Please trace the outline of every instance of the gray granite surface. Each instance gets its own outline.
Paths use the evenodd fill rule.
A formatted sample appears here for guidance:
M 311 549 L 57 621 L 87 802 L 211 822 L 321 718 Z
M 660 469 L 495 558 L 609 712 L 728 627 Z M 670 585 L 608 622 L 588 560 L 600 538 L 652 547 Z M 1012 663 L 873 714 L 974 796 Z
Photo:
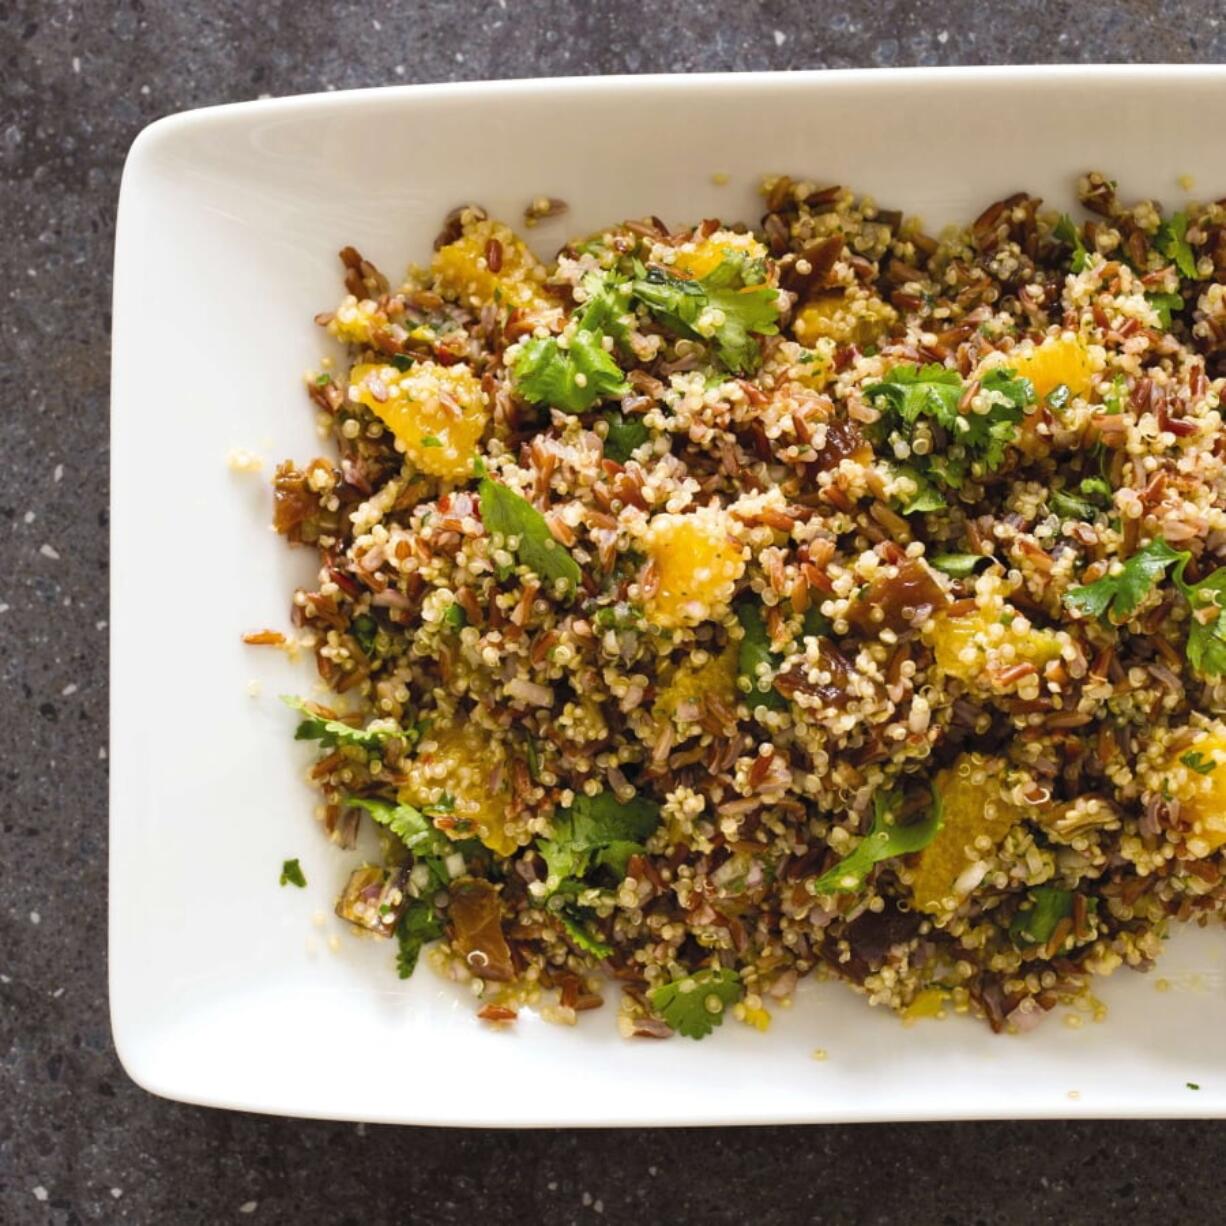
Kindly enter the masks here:
M 7 290 L 0 318 L 0 531 L 9 542 L 0 591 L 0 1223 L 421 1222 L 853 1222 L 990 1223 L 1217 1220 L 1226 1126 L 1216 1123 L 1028 1123 L 609 1133 L 471 1133 L 298 1122 L 185 1107 L 153 1098 L 127 1080 L 111 1048 L 106 995 L 109 275 L 117 189 L 125 151 L 142 126 L 168 112 L 256 96 L 418 81 L 596 73 L 1051 61 L 1216 61 L 1226 54 L 1222 7 L 1207 0 L 959 0 L 639 2 L 611 0 L 314 3 L 310 0 L 84 0 L 38 4 L 0 0 L 0 272 Z

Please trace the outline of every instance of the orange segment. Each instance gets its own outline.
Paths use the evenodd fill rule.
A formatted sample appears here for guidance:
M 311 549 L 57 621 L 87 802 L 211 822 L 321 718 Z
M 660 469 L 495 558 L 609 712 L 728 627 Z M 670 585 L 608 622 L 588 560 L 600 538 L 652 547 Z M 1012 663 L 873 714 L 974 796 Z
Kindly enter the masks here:
M 546 271 L 524 242 L 507 225 L 491 220 L 469 221 L 460 238 L 440 249 L 435 255 L 432 266 L 438 292 L 467 306 L 481 306 L 496 300 L 508 306 L 535 310 L 557 306 L 540 287 Z
M 740 546 L 731 534 L 727 515 L 710 507 L 688 514 L 662 514 L 654 516 L 646 528 L 645 541 L 647 552 L 654 565 L 657 581 L 655 593 L 646 600 L 646 615 L 653 624 L 666 628 L 694 625 L 717 616 L 728 607 L 736 581 L 743 575 L 745 565 Z
M 1047 339 L 1028 356 L 1010 356 L 1005 365 L 1013 369 L 1018 376 L 1028 378 L 1033 384 L 1037 398 L 1042 400 L 1059 386 L 1067 386 L 1072 396 L 1085 396 L 1092 386 L 1093 372 L 1087 349 L 1077 338 L 1058 336 Z
M 977 861 L 991 854 L 1022 815 L 1021 810 L 1005 799 L 1003 792 L 1004 760 L 965 753 L 948 769 L 939 773 L 935 781 L 936 794 L 942 798 L 943 825 L 933 841 L 919 853 L 911 888 L 916 905 L 924 911 L 939 912 L 962 901 L 973 886 L 959 885 L 959 879 Z
M 350 398 L 364 404 L 390 428 L 416 466 L 430 475 L 454 479 L 472 475 L 472 462 L 489 417 L 485 393 L 466 365 L 445 367 L 428 361 L 416 364 L 404 373 L 389 365 L 358 364 L 350 371 Z
M 448 815 L 461 823 L 460 828 L 445 831 L 452 839 L 470 838 L 474 832 L 487 847 L 503 856 L 513 854 L 519 842 L 507 829 L 506 814 L 508 795 L 505 767 L 505 753 L 501 745 L 472 722 L 426 735 L 419 752 L 407 769 L 408 782 L 398 791 L 400 801 L 420 809 L 438 804 L 445 794 L 454 799 L 454 810 Z
M 1171 756 L 1166 765 L 1166 785 L 1180 804 L 1181 816 L 1192 818 L 1196 838 L 1207 845 L 1205 854 L 1215 851 L 1226 842 L 1226 727 L 1219 723 Z M 1189 764 L 1190 759 L 1199 769 Z

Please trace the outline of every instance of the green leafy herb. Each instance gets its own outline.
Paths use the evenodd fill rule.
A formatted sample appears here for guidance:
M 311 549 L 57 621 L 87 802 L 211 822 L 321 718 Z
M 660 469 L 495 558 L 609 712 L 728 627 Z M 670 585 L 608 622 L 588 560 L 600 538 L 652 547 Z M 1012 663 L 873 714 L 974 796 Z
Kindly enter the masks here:
M 1164 574 L 1168 566 L 1189 556 L 1173 550 L 1163 538 L 1157 538 L 1138 551 L 1124 563 L 1118 573 L 1109 574 L 1093 583 L 1072 588 L 1064 596 L 1064 603 L 1087 618 L 1105 616 L 1117 624 L 1126 622 Z
M 618 344 L 628 341 L 631 285 L 628 279 L 611 272 L 592 272 L 583 277 L 582 286 L 585 296 L 584 304 L 577 316 L 578 329 L 594 334 L 611 336 Z
M 1175 574 L 1176 583 L 1187 600 L 1192 613 L 1186 647 L 1186 655 L 1193 669 L 1205 677 L 1217 677 L 1226 673 L 1226 567 L 1218 568 L 1197 584 L 1190 585 L 1184 582 L 1183 573 L 1191 554 L 1184 553 Z
M 660 824 L 659 807 L 652 801 L 639 797 L 623 802 L 611 791 L 603 791 L 594 796 L 577 794 L 571 807 L 557 812 L 554 817 L 551 838 L 538 840 L 538 848 L 545 860 L 550 878 L 565 879 L 581 879 L 595 865 L 605 866 L 619 876 L 625 876 L 626 863 L 630 856 L 643 850 L 643 845 Z
M 714 1028 L 722 1023 L 726 1010 L 741 999 L 743 989 L 738 971 L 723 968 L 715 970 L 706 969 L 651 989 L 647 994 L 652 1008 L 674 1031 L 686 1037 L 699 1040 L 710 1034 Z
M 332 378 L 331 374 L 326 372 L 318 375 L 314 381 L 316 386 L 321 387 L 327 386 L 332 382 Z
M 1185 753 L 1180 757 L 1180 762 L 1195 772 L 1201 775 L 1208 775 L 1215 769 L 1218 764 L 1211 754 L 1207 758 L 1199 750 L 1193 750 Z
M 533 782 L 540 782 L 541 770 L 539 751 L 535 739 L 529 737 L 525 744 L 525 756 L 530 777 Z
M 603 606 L 597 610 L 593 619 L 596 625 L 603 630 L 613 629 L 618 630 L 636 629 L 642 621 L 642 614 L 634 605 L 620 601 L 613 605 Z
M 425 945 L 441 937 L 444 931 L 443 924 L 431 902 L 424 899 L 413 899 L 408 903 L 397 925 L 396 936 L 398 944 L 397 961 L 398 974 L 401 979 L 408 979 L 415 969 L 422 949 Z
M 986 412 L 958 411 L 966 389 L 959 373 L 938 364 L 920 366 L 904 363 L 892 368 L 882 380 L 864 388 L 867 399 L 883 413 L 874 430 L 877 443 L 892 452 L 897 443 L 912 444 L 920 420 L 945 430 L 949 443 L 941 452 L 912 453 L 909 463 L 898 471 L 915 482 L 918 490 L 902 507 L 903 513 L 939 509 L 945 505 L 936 484 L 951 489 L 961 489 L 968 475 L 983 475 L 1002 466 L 1008 445 L 1014 441 L 1026 407 L 1035 401 L 1034 387 L 1028 379 L 1018 378 L 1007 368 L 995 368 L 982 378 L 978 394 L 987 400 Z
M 513 366 L 513 375 L 518 392 L 531 403 L 548 405 L 566 412 L 582 413 L 601 400 L 625 394 L 629 389 L 620 367 L 603 346 L 599 334 L 577 329 L 564 348 L 556 338 L 534 338 L 523 344 Z
M 1148 293 L 1144 296 L 1157 313 L 1161 327 L 1168 330 L 1172 327 L 1173 314 L 1183 310 L 1185 304 L 1182 295 L 1178 293 Z
M 1067 890 L 1050 886 L 1038 886 L 1031 890 L 1032 902 L 1020 909 L 1009 926 L 1009 933 L 1015 943 L 1022 945 L 1045 945 L 1051 938 L 1060 921 L 1072 915 L 1073 905 L 1073 893 Z
M 1189 1081 L 1185 1084 L 1190 1090 L 1199 1091 L 1201 1087 L 1198 1083 L 1194 1083 Z
M 899 466 L 895 471 L 914 483 L 916 489 L 914 493 L 899 504 L 900 511 L 904 514 L 920 513 L 939 511 L 947 507 L 947 501 L 933 483 L 912 466 Z
M 755 598 L 739 600 L 733 608 L 744 633 L 738 646 L 737 665 L 738 675 L 749 682 L 750 688 L 747 700 L 751 710 L 759 706 L 772 710 L 784 710 L 789 706 L 785 697 L 772 687 L 764 691 L 759 687 L 759 667 L 767 663 L 773 675 L 782 659 L 770 650 L 770 643 L 760 605 Z
M 930 811 L 921 820 L 905 825 L 898 824 L 893 817 L 901 805 L 901 796 L 896 792 L 878 791 L 874 796 L 874 815 L 869 832 L 849 855 L 815 880 L 809 888 L 813 894 L 829 894 L 858 891 L 864 884 L 871 869 L 880 862 L 924 849 L 935 837 L 943 823 L 941 798 L 934 788 Z
M 441 619 L 445 625 L 455 630 L 463 629 L 468 623 L 467 615 L 462 605 L 457 602 L 453 601 L 444 612 Z
M 1112 487 L 1108 481 L 1099 477 L 1092 477 L 1081 480 L 1078 488 L 1081 495 L 1100 506 L 1105 508 L 1110 506 L 1112 501 Z
M 352 620 L 350 627 L 350 632 L 365 655 L 369 656 L 373 653 L 378 626 L 371 614 L 362 614 Z
M 559 921 L 570 940 L 583 952 L 601 960 L 611 957 L 614 951 L 612 947 L 593 933 L 586 923 L 580 910 L 575 907 L 565 907 L 556 913 Z
M 502 536 L 506 542 L 515 541 L 514 551 L 521 562 L 542 578 L 551 581 L 562 581 L 571 593 L 576 589 L 581 578 L 580 568 L 567 551 L 555 541 L 542 514 L 525 499 L 504 485 L 487 478 L 480 479 L 479 498 L 482 519 L 488 534 Z
M 650 438 L 650 432 L 640 416 L 625 416 L 619 409 L 613 408 L 605 412 L 608 428 L 604 443 L 604 454 L 608 458 L 624 464 L 629 460 L 633 452 Z
M 928 559 L 931 566 L 954 578 L 964 578 L 974 573 L 975 569 L 982 563 L 990 560 L 983 554 L 958 553 L 937 555 Z
M 364 809 L 377 824 L 385 827 L 403 842 L 405 846 L 416 853 L 446 856 L 456 847 L 436 828 L 426 815 L 411 805 L 355 796 L 347 796 L 345 804 Z
M 745 281 L 747 265 L 741 261 L 725 259 L 707 278 L 684 280 L 654 266 L 633 282 L 633 294 L 660 323 L 683 336 L 712 342 L 721 363 L 733 373 L 743 374 L 756 370 L 761 354 L 754 336 L 777 334 L 778 292 L 767 285 L 748 285 Z
M 1186 238 L 1188 219 L 1186 214 L 1179 212 L 1161 224 L 1154 238 L 1154 245 L 1160 254 L 1174 264 L 1181 276 L 1194 281 L 1198 275 L 1196 258 Z
M 406 736 L 402 730 L 394 726 L 358 729 L 340 720 L 327 719 L 316 714 L 310 710 L 305 700 L 289 695 L 281 695 L 282 701 L 288 706 L 304 715 L 295 732 L 295 740 L 318 740 L 322 748 L 335 748 L 339 746 L 352 746 L 371 752 L 377 752 L 385 741 L 392 736 Z
M 828 637 L 833 633 L 833 624 L 830 618 L 823 614 L 817 606 L 811 605 L 805 612 L 802 624 L 802 632 L 805 636 Z
M 1055 238 L 1071 248 L 1070 272 L 1077 274 L 1083 271 L 1089 259 L 1089 252 L 1084 243 L 1078 228 L 1069 215 L 1062 214 L 1053 232 Z
M 1047 497 L 1049 507 L 1064 520 L 1082 520 L 1091 522 L 1096 518 L 1098 510 L 1092 503 L 1062 490 L 1050 490 Z
M 421 440 L 421 445 L 426 448 L 439 448 L 443 446 L 441 439 L 433 435 L 424 435 Z
M 307 882 L 298 859 L 286 859 L 283 864 L 278 884 L 283 887 L 290 884 L 300 888 L 306 888 Z

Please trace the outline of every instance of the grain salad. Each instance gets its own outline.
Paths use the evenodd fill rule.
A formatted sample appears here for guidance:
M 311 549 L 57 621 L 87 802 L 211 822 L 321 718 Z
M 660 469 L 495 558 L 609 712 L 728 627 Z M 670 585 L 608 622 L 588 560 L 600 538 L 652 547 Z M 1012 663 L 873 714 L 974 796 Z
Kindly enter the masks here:
M 294 594 L 291 645 L 312 651 L 326 695 L 288 699 L 319 755 L 310 772 L 328 837 L 348 849 L 370 822 L 385 854 L 353 871 L 336 911 L 359 930 L 390 941 L 402 977 L 420 960 L 471 987 L 481 1019 L 509 1025 L 526 1006 L 559 1023 L 605 1004 L 624 1036 L 702 1038 L 728 1016 L 763 1030 L 806 975 L 841 982 L 908 1019 L 970 1013 L 1000 1032 L 1030 1029 L 1057 1005 L 1092 1002 L 1095 976 L 1151 966 L 1176 921 L 1210 922 L 1226 910 L 1226 610 L 1226 476 L 1220 402 L 1226 374 L 1226 201 L 1168 213 L 1152 201 L 1124 204 L 1109 177 L 1093 172 L 1077 185 L 1085 220 L 1048 212 L 1021 192 L 940 235 L 843 187 L 769 177 L 760 225 L 632 220 L 570 242 L 545 264 L 513 230 L 471 205 L 449 215 L 430 261 L 394 285 L 352 247 L 341 251 L 346 297 L 317 321 L 349 354 L 308 377 L 329 454 L 275 472 L 275 527 L 291 543 L 319 551 L 318 580 Z M 564 202 L 545 197 L 528 205 L 524 225 L 563 224 Z

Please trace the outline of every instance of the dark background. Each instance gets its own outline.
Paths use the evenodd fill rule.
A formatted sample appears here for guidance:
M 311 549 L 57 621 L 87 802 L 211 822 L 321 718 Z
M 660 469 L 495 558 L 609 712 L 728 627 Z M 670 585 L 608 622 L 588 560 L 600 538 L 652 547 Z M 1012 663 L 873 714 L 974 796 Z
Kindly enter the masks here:
M 313 3 L 308 1 L 0 3 L 0 277 L 0 441 L 0 870 L 0 1223 L 402 1222 L 835 1222 L 984 1223 L 1216 1220 L 1226 1127 L 1217 1123 L 1050 1123 L 606 1132 L 479 1133 L 305 1122 L 196 1109 L 152 1098 L 125 1078 L 110 1043 L 106 993 L 109 282 L 116 199 L 124 153 L 142 126 L 171 111 L 254 97 L 407 82 L 602 73 L 994 63 L 1223 60 L 1226 44 L 1221 7 L 1206 0 L 967 0 L 678 3 L 602 0 Z M 403 1050 L 388 1057 L 411 1066 L 441 1053 Z M 190 695 L 173 696 L 190 734 Z

